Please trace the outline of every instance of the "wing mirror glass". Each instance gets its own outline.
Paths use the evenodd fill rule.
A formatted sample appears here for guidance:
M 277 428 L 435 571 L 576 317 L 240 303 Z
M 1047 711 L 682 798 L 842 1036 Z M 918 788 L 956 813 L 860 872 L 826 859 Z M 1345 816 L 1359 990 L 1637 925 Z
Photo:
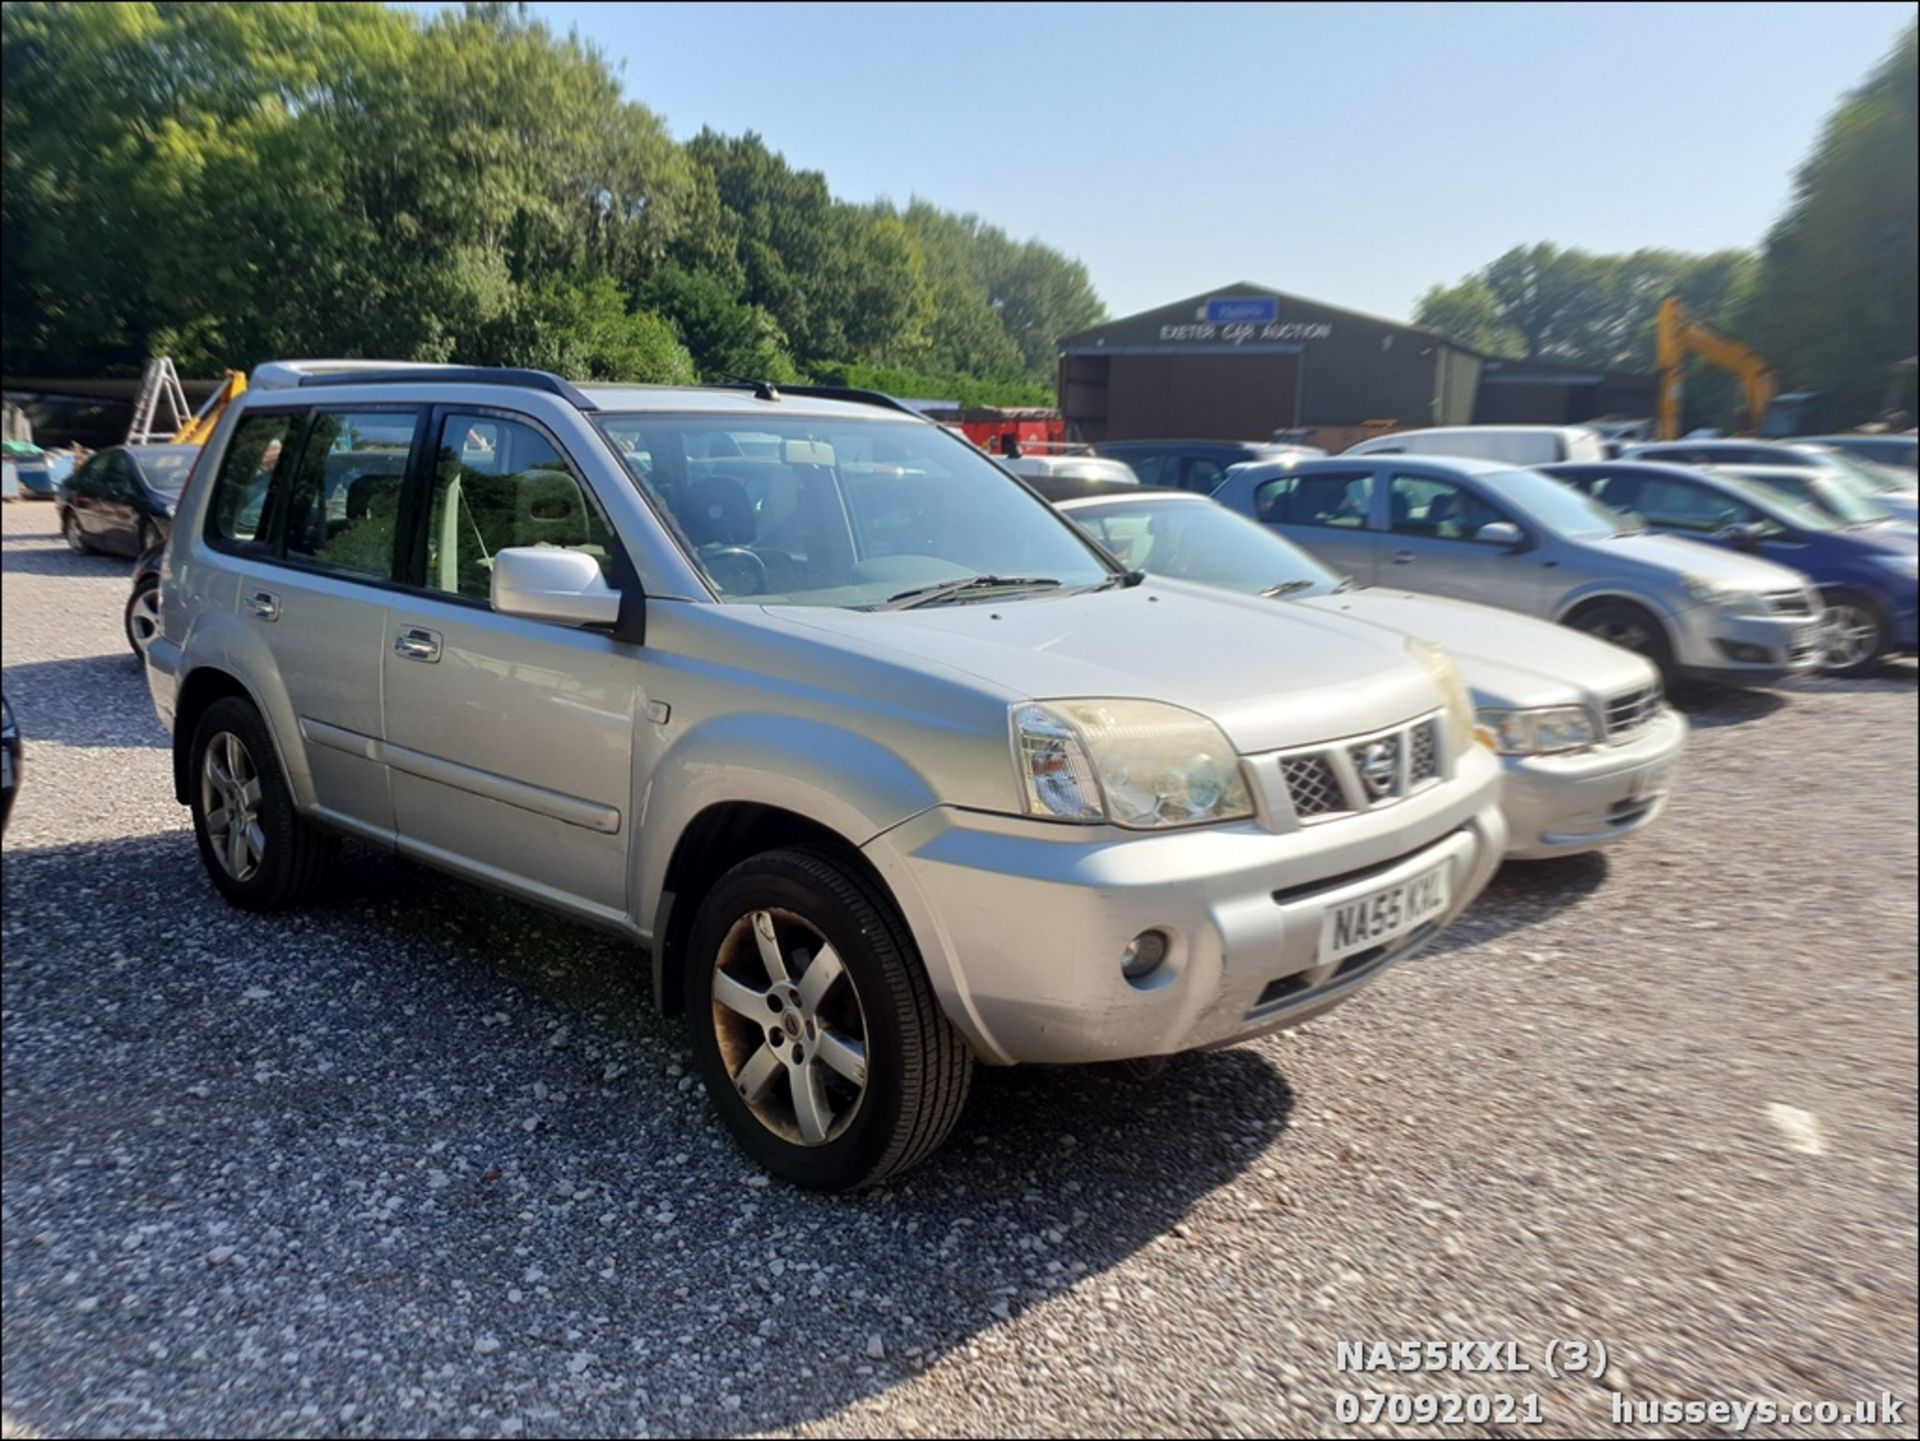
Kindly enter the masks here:
M 1726 528 L 1725 535 L 1735 543 L 1744 547 L 1755 547 L 1766 535 L 1766 528 L 1758 522 L 1749 521 L 1733 524 Z
M 550 546 L 507 548 L 493 556 L 490 590 L 491 608 L 498 613 L 580 627 L 613 626 L 620 620 L 622 594 L 607 583 L 595 558 L 579 551 Z
M 1506 521 L 1495 521 L 1482 526 L 1475 534 L 1475 540 L 1480 543 L 1511 548 L 1519 546 L 1524 542 L 1525 536 L 1517 525 Z

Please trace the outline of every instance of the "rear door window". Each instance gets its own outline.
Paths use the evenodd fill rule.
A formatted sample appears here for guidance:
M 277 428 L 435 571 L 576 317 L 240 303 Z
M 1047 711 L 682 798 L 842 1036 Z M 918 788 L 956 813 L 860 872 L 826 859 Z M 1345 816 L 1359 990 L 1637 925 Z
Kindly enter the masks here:
M 395 578 L 401 492 L 419 421 L 418 410 L 315 413 L 302 445 L 300 459 L 290 482 L 285 554 L 334 570 L 380 579 Z
M 1359 529 L 1367 528 L 1374 476 L 1371 470 L 1357 469 L 1350 471 L 1281 475 L 1263 483 L 1254 490 L 1257 517 L 1267 523 Z
M 286 442 L 297 416 L 290 412 L 251 414 L 238 424 L 223 456 L 208 510 L 207 535 L 215 544 L 229 549 L 266 550 L 270 541 L 274 507 L 290 465 L 285 462 Z

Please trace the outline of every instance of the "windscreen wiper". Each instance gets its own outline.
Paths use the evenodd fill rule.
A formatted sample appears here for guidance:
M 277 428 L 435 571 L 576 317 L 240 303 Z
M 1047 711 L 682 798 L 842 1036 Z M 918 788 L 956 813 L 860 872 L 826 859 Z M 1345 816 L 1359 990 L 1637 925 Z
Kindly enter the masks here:
M 891 596 L 876 609 L 904 609 L 924 605 L 972 591 L 999 589 L 1052 588 L 1062 584 L 1057 578 L 988 575 L 975 576 L 913 588 Z
M 1278 583 L 1261 591 L 1260 595 L 1264 598 L 1277 598 L 1292 594 L 1317 584 L 1315 580 L 1295 579 Z

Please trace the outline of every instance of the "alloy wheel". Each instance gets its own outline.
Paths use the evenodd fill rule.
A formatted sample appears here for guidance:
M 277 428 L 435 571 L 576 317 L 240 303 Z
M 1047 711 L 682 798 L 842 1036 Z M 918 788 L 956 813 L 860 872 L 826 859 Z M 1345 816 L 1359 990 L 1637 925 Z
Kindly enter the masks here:
M 1592 627 L 1591 633 L 1597 637 L 1636 653 L 1645 654 L 1650 648 L 1651 638 L 1645 627 L 1637 623 L 1623 620 L 1605 620 Z
M 1822 668 L 1829 671 L 1842 671 L 1857 666 L 1870 659 L 1879 639 L 1879 628 L 1875 616 L 1862 606 L 1841 602 L 1827 607 L 1822 617 L 1820 644 Z
M 764 908 L 737 918 L 717 951 L 712 991 L 712 1017 L 721 1060 L 735 1090 L 761 1125 L 790 1143 L 811 1147 L 824 1145 L 843 1134 L 859 1109 L 867 1088 L 867 1028 L 859 999 L 844 964 L 821 932 L 803 917 L 786 910 Z
M 210 848 L 224 871 L 236 881 L 249 881 L 259 870 L 266 844 L 260 813 L 262 793 L 258 770 L 244 742 L 230 731 L 216 733 L 206 747 L 202 764 L 201 802 Z
M 146 586 L 136 593 L 130 605 L 127 624 L 130 637 L 136 649 L 144 655 L 160 628 L 160 617 L 157 586 Z

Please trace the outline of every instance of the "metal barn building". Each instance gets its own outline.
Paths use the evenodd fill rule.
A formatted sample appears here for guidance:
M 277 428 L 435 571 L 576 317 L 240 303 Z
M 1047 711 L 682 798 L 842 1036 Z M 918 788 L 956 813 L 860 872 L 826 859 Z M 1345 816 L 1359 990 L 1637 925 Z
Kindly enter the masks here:
M 1279 431 L 1332 452 L 1384 430 L 1487 422 L 1560 424 L 1610 414 L 1651 415 L 1652 377 L 1607 375 L 1532 362 L 1490 360 L 1466 345 L 1422 326 L 1382 319 L 1243 282 L 1075 333 L 1060 342 L 1058 393 L 1069 439 L 1093 441 L 1145 438 L 1220 438 L 1265 440 Z

